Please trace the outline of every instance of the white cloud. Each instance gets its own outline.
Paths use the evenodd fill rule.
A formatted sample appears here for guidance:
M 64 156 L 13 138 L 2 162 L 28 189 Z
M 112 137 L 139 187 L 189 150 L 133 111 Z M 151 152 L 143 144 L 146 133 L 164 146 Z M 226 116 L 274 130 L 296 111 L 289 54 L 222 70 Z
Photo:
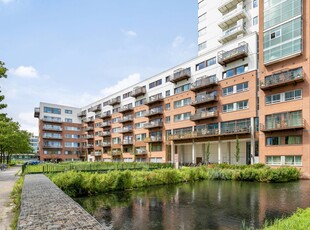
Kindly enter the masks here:
M 34 113 L 32 112 L 23 112 L 18 114 L 19 122 L 21 124 L 21 128 L 28 131 L 29 132 L 33 132 L 31 133 L 37 134 L 38 132 L 38 122 L 36 118 L 34 118 Z
M 13 2 L 15 0 L 0 0 L 1 3 L 6 4 Z
M 24 78 L 38 78 L 38 72 L 34 67 L 30 66 L 20 66 L 15 69 L 13 68 L 9 70 L 9 74 L 10 73 L 19 77 Z
M 123 79 L 119 81 L 114 85 L 109 87 L 103 88 L 100 92 L 102 96 L 107 96 L 111 94 L 115 93 L 123 89 L 128 87 L 129 86 L 133 85 L 141 81 L 140 78 L 140 73 L 134 73 L 128 76 L 128 77 Z
M 184 41 L 185 40 L 184 37 L 181 36 L 181 35 L 177 35 L 179 36 L 175 37 L 172 43 L 172 47 L 176 48 L 177 47 L 181 45 Z
M 122 32 L 128 36 L 132 37 L 136 37 L 137 35 L 138 34 L 134 31 L 130 30 L 121 30 Z

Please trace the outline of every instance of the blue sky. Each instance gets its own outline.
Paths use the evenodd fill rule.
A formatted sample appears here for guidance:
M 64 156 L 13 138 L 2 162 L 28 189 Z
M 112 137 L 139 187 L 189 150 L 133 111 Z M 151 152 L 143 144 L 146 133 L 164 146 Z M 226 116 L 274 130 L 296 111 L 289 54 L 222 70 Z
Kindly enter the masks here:
M 37 133 L 37 121 L 33 116 L 33 108 L 38 106 L 40 101 L 63 104 L 80 107 L 114 92 L 183 62 L 197 55 L 197 2 L 188 0 L 153 1 L 141 0 L 25 0 L 0 0 L 0 20 L 1 24 L 0 49 L 0 60 L 5 62 L 8 72 L 8 79 L 0 81 L 1 89 L 6 96 L 5 102 L 9 105 L 5 112 L 21 124 L 23 129 Z

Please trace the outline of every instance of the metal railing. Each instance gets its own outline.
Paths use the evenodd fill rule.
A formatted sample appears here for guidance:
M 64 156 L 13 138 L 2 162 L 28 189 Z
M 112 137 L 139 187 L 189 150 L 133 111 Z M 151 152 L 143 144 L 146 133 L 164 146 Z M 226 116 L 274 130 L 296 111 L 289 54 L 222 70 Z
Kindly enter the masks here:
M 204 95 L 202 96 L 200 95 L 195 98 L 197 99 L 190 104 L 195 105 L 209 102 L 213 101 L 217 101 L 217 96 L 215 95 Z
M 190 120 L 199 120 L 204 119 L 217 117 L 218 115 L 218 111 L 213 111 L 211 112 L 203 112 L 197 113 L 193 115 L 191 115 Z
M 193 90 L 194 91 L 208 86 L 215 85 L 219 82 L 218 81 L 216 77 L 216 76 L 212 77 L 203 77 L 197 80 L 192 84 L 191 85 L 191 90 Z
M 231 50 L 224 52 L 226 51 L 220 51 L 218 54 L 218 63 L 222 65 L 224 65 L 231 62 L 241 58 L 247 57 L 248 55 L 248 43 L 244 42 L 241 43 L 237 45 L 239 46 Z
M 144 95 L 146 92 L 146 87 L 144 86 L 140 87 L 138 87 L 133 89 L 131 96 L 133 97 L 137 97 L 141 95 Z
M 191 71 L 188 67 L 187 69 L 183 69 L 177 70 L 174 72 L 172 76 L 170 76 L 170 82 L 176 83 L 177 82 L 182 80 L 187 79 L 191 77 Z
M 268 78 L 263 81 L 260 82 L 260 88 L 263 90 L 272 88 L 283 85 L 291 83 L 300 82 L 304 81 L 304 79 L 303 72 L 298 72 L 294 73 L 293 71 L 289 70 L 288 71 L 284 71 L 279 73 L 276 73 L 272 75 Z

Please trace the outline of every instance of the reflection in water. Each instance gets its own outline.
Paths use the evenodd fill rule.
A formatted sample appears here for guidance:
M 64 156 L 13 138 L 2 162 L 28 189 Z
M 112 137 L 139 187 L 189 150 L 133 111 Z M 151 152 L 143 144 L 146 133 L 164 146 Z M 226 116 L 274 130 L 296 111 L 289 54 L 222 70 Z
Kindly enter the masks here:
M 297 207 L 303 208 L 310 207 L 310 197 L 309 193 L 310 181 L 305 181 L 286 183 L 273 184 L 229 181 L 204 181 L 191 184 L 186 184 L 170 186 L 153 187 L 142 190 L 133 190 L 76 199 L 80 204 L 100 222 L 108 228 L 113 229 L 240 229 L 243 220 L 247 226 L 251 226 L 257 228 L 261 227 L 266 220 L 271 220 L 282 217 L 284 215 L 289 215 L 297 209 Z

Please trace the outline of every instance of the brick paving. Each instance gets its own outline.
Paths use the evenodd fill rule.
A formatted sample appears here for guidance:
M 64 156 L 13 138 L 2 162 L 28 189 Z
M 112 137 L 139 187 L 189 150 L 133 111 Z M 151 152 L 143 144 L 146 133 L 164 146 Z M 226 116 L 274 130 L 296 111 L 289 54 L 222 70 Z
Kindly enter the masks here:
M 32 229 L 30 230 L 41 229 L 55 230 L 62 229 L 68 230 L 75 229 L 104 229 L 102 225 L 93 217 L 88 213 L 78 204 L 74 200 L 68 196 L 44 175 L 26 175 L 21 198 L 21 211 L 18 222 L 18 229 L 23 230 Z

